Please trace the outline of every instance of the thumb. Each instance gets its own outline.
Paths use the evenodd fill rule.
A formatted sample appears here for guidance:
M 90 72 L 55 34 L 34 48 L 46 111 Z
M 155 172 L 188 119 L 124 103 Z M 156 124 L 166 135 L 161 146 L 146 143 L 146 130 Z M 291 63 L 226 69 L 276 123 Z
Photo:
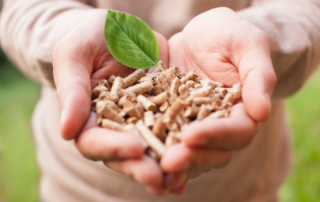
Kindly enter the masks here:
M 165 66 L 165 67 L 169 68 L 168 65 L 168 59 L 169 55 L 168 44 L 166 38 L 161 34 L 155 31 L 153 31 L 156 37 L 158 43 L 159 51 L 160 58 Z
M 75 38 L 74 35 L 69 40 L 67 35 L 55 48 L 53 52 L 53 71 L 56 88 L 61 111 L 61 119 L 60 121 L 61 133 L 64 139 L 70 140 L 75 138 L 85 124 L 89 116 L 91 99 L 91 82 L 90 80 L 92 69 L 90 62 L 92 51 L 90 45 L 81 39 L 81 35 Z M 71 41 L 74 43 L 67 43 Z
M 240 59 L 235 63 L 238 63 L 237 68 L 238 66 L 241 81 L 243 85 L 242 96 L 244 103 L 245 108 L 248 114 L 256 121 L 261 122 L 266 121 L 270 114 L 271 108 L 271 96 L 277 81 L 277 78 L 274 71 L 270 53 L 270 45 L 269 40 L 266 34 L 260 30 L 256 31 L 254 35 L 249 40 L 244 43 L 238 44 L 237 48 L 235 52 L 239 57 L 233 57 Z

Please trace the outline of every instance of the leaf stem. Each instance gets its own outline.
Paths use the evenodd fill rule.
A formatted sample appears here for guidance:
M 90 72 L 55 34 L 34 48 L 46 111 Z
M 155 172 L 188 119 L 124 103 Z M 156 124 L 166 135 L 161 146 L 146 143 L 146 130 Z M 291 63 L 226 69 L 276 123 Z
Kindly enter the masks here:
M 161 70 L 164 71 L 162 67 L 158 64 L 157 63 L 157 67 Z

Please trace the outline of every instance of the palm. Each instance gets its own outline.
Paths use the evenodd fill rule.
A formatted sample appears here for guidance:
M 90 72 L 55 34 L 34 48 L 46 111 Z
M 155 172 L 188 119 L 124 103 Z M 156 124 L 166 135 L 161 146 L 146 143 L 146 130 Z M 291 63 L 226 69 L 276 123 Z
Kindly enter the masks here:
M 77 54 L 83 56 L 78 58 L 78 62 L 84 65 L 87 69 L 90 74 L 91 72 L 91 85 L 92 87 L 96 86 L 99 81 L 107 77 L 112 74 L 116 76 L 124 77 L 132 72 L 133 70 L 123 65 L 114 59 L 108 49 L 104 39 L 104 28 L 103 24 L 104 22 L 104 18 L 97 18 L 89 23 L 94 25 L 88 29 L 91 31 L 83 34 L 87 34 L 83 37 L 87 40 L 85 42 L 75 42 L 77 45 L 76 49 L 80 52 Z M 83 39 L 80 40 L 83 41 Z
M 91 89 L 96 86 L 98 82 L 112 74 L 124 77 L 134 70 L 126 67 L 114 59 L 108 50 L 104 38 L 104 24 L 106 16 L 106 10 L 99 10 L 89 14 L 58 43 L 53 53 L 54 77 L 57 89 L 57 93 L 62 112 L 61 119 L 61 132 L 63 137 L 68 140 L 75 139 L 75 144 L 82 155 L 93 160 L 101 160 L 112 169 L 130 176 L 140 183 L 146 185 L 151 193 L 160 194 L 164 191 L 162 187 L 155 190 L 152 186 L 160 185 L 163 180 L 163 176 L 160 167 L 153 159 L 143 156 L 143 147 L 137 138 L 126 134 L 105 129 L 98 127 L 95 123 L 95 114 L 90 114 L 91 98 Z M 163 36 L 155 32 L 159 44 L 160 54 L 160 58 L 166 63 L 168 54 L 167 43 Z
M 98 64 L 95 65 L 91 76 L 91 86 L 93 87 L 97 85 L 99 81 L 106 78 L 110 75 L 120 76 L 121 77 L 125 77 L 131 73 L 134 70 L 123 65 L 114 59 L 108 50 L 106 49 L 103 54 L 97 56 L 97 60 Z M 105 49 L 104 47 L 101 49 Z
M 147 186 L 150 192 L 158 194 L 165 193 L 163 184 L 170 185 L 173 190 L 179 184 L 182 188 L 179 192 L 185 188 L 185 184 L 177 183 L 176 179 L 184 180 L 179 173 L 180 169 L 176 162 L 184 162 L 189 159 L 200 159 L 196 152 L 189 151 L 190 148 L 182 144 L 182 148 L 176 148 L 178 152 L 173 148 L 162 157 L 161 166 L 165 171 L 175 173 L 167 176 L 164 183 L 163 179 L 162 172 L 156 162 L 149 158 L 140 158 L 143 152 L 142 146 L 138 140 L 132 136 L 103 129 L 95 126 L 93 116 L 90 116 L 91 88 L 97 85 L 98 81 L 112 74 L 119 76 L 125 76 L 132 71 L 115 60 L 109 52 L 104 40 L 104 25 L 106 14 L 106 10 L 96 10 L 90 13 L 58 43 L 53 53 L 53 70 L 61 111 L 61 134 L 67 140 L 76 139 L 76 144 L 80 152 L 85 156 L 91 159 L 104 161 L 110 167 L 118 171 L 133 177 L 137 181 Z M 159 34 L 155 33 L 159 44 L 160 57 L 167 67 L 168 55 L 170 62 L 169 67 L 177 66 L 186 72 L 192 70 L 197 71 L 201 77 L 209 77 L 214 80 L 222 82 L 226 85 L 230 86 L 240 80 L 244 83 L 243 98 L 246 111 L 242 107 L 238 107 L 239 112 L 229 119 L 240 126 L 232 128 L 223 128 L 229 124 L 209 124 L 210 128 L 196 126 L 189 128 L 189 134 L 183 134 L 183 141 L 188 145 L 195 145 L 199 142 L 201 133 L 217 142 L 214 138 L 218 136 L 215 130 L 220 130 L 220 136 L 225 132 L 231 134 L 235 133 L 234 141 L 235 149 L 239 148 L 251 139 L 256 126 L 251 117 L 257 121 L 262 121 L 267 118 L 269 111 L 269 101 L 275 82 L 267 37 L 260 31 L 252 25 L 241 20 L 235 13 L 227 9 L 217 9 L 202 14 L 192 20 L 186 27 L 183 32 L 176 35 L 169 41 L 169 54 L 166 40 Z M 219 148 L 229 148 L 229 142 L 219 142 L 213 145 L 201 145 L 206 147 L 213 148 L 218 144 Z M 207 170 L 207 165 L 200 165 L 200 170 Z M 192 156 L 177 157 L 176 154 L 187 154 Z M 228 156 L 220 155 L 222 159 L 228 159 Z M 210 152 L 202 154 L 212 156 Z M 216 162 L 207 162 L 210 166 Z M 117 154 L 121 150 L 121 157 Z M 180 152 L 187 149 L 189 152 Z M 216 133 L 215 137 L 210 135 Z M 241 126 L 243 130 L 238 130 Z
M 198 73 L 200 77 L 205 78 L 209 78 L 215 81 L 221 82 L 225 85 L 230 86 L 238 82 L 239 82 L 239 74 L 238 70 L 230 61 L 228 57 L 229 51 L 222 52 L 227 48 L 224 44 L 211 44 L 211 47 L 207 44 L 195 43 L 195 41 L 191 42 L 184 38 L 183 33 L 180 33 L 176 35 L 169 41 L 171 54 L 172 54 L 170 58 L 170 66 L 176 66 L 180 67 L 183 72 L 188 72 L 194 70 Z M 177 60 L 171 59 L 172 58 L 180 58 Z M 180 45 L 173 45 L 178 44 Z
M 250 29 L 255 29 L 254 26 L 243 20 L 232 11 L 227 9 L 220 9 L 216 10 L 211 10 L 196 17 L 187 25 L 183 31 L 175 35 L 169 40 L 170 54 L 170 66 L 179 66 L 185 73 L 191 70 L 195 70 L 200 76 L 204 78 L 208 77 L 215 81 L 219 81 L 228 86 L 230 86 L 240 81 L 240 77 L 238 68 L 239 58 L 239 50 L 245 46 L 247 39 L 250 39 Z M 244 37 L 244 33 L 238 33 L 238 30 L 243 30 L 244 25 L 248 27 L 248 31 Z
M 194 70 L 203 78 L 209 78 L 215 81 L 221 82 L 225 85 L 230 87 L 234 84 L 241 81 L 243 85 L 242 94 L 243 103 L 235 105 L 229 117 L 228 118 L 211 121 L 195 122 L 189 125 L 188 129 L 182 132 L 182 140 L 183 144 L 177 144 L 168 149 L 161 161 L 161 167 L 167 172 L 187 171 L 191 177 L 197 176 L 211 168 L 220 167 L 227 164 L 232 155 L 232 151 L 242 149 L 247 146 L 252 140 L 258 129 L 258 123 L 266 120 L 270 112 L 270 99 L 276 80 L 271 61 L 269 42 L 267 35 L 261 30 L 238 16 L 234 11 L 224 8 L 217 8 L 201 14 L 190 21 L 183 31 L 173 36 L 169 41 L 169 67 L 178 66 L 185 72 Z M 222 148 L 225 153 L 216 155 L 214 154 Z

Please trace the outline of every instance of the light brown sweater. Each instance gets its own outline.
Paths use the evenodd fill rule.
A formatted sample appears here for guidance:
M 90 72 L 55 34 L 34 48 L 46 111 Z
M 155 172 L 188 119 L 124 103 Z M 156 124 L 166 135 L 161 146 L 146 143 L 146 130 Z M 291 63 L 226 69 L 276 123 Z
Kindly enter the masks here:
M 290 95 L 299 90 L 319 62 L 320 54 L 320 0 L 178 0 L 99 0 L 93 1 L 77 0 L 4 0 L 4 7 L 1 14 L 0 23 L 0 38 L 2 47 L 7 55 L 25 75 L 37 81 L 43 86 L 41 98 L 35 110 L 32 123 L 36 142 L 39 166 L 42 172 L 41 185 L 41 198 L 47 202 L 98 202 L 102 201 L 123 202 L 147 202 L 151 201 L 166 202 L 190 202 L 259 201 L 276 201 L 276 191 L 283 181 L 290 167 L 290 159 L 289 132 L 284 113 L 284 103 L 279 99 Z M 272 105 L 272 111 L 270 119 L 262 125 L 261 129 L 249 147 L 236 153 L 229 165 L 224 168 L 213 170 L 197 178 L 190 181 L 185 194 L 179 197 L 170 195 L 165 197 L 157 197 L 149 195 L 142 186 L 125 176 L 108 169 L 99 162 L 92 162 L 82 157 L 77 150 L 73 143 L 62 140 L 59 130 L 59 106 L 54 87 L 52 75 L 51 54 L 54 47 L 60 39 L 74 27 L 84 15 L 95 7 L 122 11 L 136 15 L 145 21 L 155 30 L 168 37 L 181 30 L 195 15 L 219 6 L 225 6 L 238 11 L 239 15 L 259 27 L 267 33 L 271 41 L 273 62 L 279 81 L 276 88 Z

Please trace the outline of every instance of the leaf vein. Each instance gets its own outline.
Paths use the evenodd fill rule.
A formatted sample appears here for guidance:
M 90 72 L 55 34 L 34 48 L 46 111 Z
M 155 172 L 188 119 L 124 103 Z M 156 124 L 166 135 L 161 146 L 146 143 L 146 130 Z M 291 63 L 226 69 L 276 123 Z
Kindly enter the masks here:
M 130 41 L 132 41 L 133 44 L 147 57 L 152 63 L 156 65 L 158 63 L 151 58 L 137 45 L 127 34 L 117 22 L 113 17 L 112 15 L 111 17 L 112 19 L 118 27 L 127 37 Z

